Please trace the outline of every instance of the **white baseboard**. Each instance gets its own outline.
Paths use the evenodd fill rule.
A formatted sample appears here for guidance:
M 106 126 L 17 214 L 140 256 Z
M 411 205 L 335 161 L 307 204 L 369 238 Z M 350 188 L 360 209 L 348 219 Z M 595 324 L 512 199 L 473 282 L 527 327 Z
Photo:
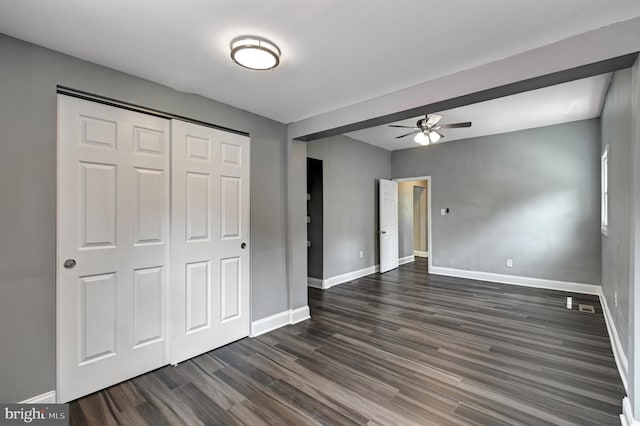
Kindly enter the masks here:
M 615 361 L 622 381 L 626 392 L 628 395 L 628 360 L 623 350 L 617 329 L 612 315 L 608 307 L 608 304 L 601 288 L 600 297 L 600 301 L 603 311 L 606 325 L 610 340 Z
M 399 265 L 404 265 L 402 264 L 410 263 L 415 261 L 415 257 L 414 255 L 410 255 L 399 259 Z
M 291 311 L 287 310 L 252 322 L 251 327 L 251 336 L 254 337 L 267 333 L 281 327 L 289 324 L 290 318 L 290 312 Z
M 308 305 L 300 308 L 284 311 L 258 320 L 251 322 L 251 337 L 256 337 L 287 325 L 295 324 L 310 318 L 309 309 Z
M 56 403 L 56 394 L 55 390 L 50 391 L 23 401 L 20 401 L 19 404 L 52 404 Z
M 322 280 L 316 278 L 308 277 L 308 286 L 325 290 L 330 288 L 336 285 L 351 281 L 374 273 L 379 272 L 379 265 L 376 265 L 354 271 L 338 275 Z M 399 264 L 408 263 L 415 260 L 413 256 L 409 256 L 404 258 L 399 259 Z
M 323 289 L 323 280 L 321 279 L 310 277 L 308 277 L 308 286 L 311 287 L 322 289 Z
M 336 285 L 340 284 L 360 278 L 377 272 L 379 271 L 379 265 L 375 265 L 369 267 L 328 278 L 325 280 L 323 280 L 323 288 L 326 289 L 330 288 Z
M 631 404 L 629 398 L 625 397 L 623 400 L 622 409 L 622 413 L 620 416 L 621 426 L 640 426 L 640 421 L 634 419 Z
M 295 309 L 290 310 L 290 319 L 289 323 L 292 324 L 296 324 L 310 318 L 310 311 L 308 306 L 303 306 L 303 307 Z
M 419 257 L 429 257 L 429 252 L 427 251 L 414 250 L 414 256 Z
M 601 286 L 599 285 L 550 280 L 526 277 L 493 273 L 463 270 L 433 266 L 429 272 L 432 274 L 485 281 L 531 287 L 557 290 L 587 294 L 600 295 Z

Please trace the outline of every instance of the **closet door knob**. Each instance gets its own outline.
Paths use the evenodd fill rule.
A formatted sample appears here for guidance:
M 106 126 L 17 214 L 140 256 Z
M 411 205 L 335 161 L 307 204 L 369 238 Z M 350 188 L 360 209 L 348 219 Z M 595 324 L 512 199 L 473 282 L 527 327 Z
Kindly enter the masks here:
M 245 249 L 246 248 L 246 244 L 247 243 L 243 242 L 241 244 L 241 249 Z
M 76 265 L 77 264 L 75 260 L 73 259 L 67 259 L 63 264 L 64 268 L 69 269 L 73 269 Z

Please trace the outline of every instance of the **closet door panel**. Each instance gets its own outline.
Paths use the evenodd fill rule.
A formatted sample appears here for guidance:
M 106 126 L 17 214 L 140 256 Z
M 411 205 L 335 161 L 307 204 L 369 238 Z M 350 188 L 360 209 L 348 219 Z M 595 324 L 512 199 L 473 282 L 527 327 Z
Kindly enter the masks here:
M 164 119 L 63 95 L 58 95 L 57 233 L 57 396 L 59 402 L 66 402 L 162 366 L 168 362 L 167 324 L 169 242 L 169 183 L 170 162 L 169 153 L 170 121 Z
M 249 227 L 249 138 L 211 128 L 175 120 L 172 123 L 172 192 L 171 301 L 172 323 L 171 362 L 176 363 L 224 345 L 249 335 L 250 322 Z

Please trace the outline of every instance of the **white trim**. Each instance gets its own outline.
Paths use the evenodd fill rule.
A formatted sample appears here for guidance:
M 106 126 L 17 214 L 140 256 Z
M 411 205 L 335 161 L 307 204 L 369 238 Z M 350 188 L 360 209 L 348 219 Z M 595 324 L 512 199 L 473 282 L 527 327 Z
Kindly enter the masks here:
M 365 268 L 338 275 L 322 280 L 310 277 L 308 277 L 308 286 L 324 290 L 328 289 L 334 286 L 360 278 L 374 273 L 379 272 L 379 264 Z M 398 260 L 399 264 L 408 263 L 414 261 L 414 256 L 409 256 Z
M 23 401 L 20 401 L 19 404 L 46 404 L 50 403 L 51 404 L 56 403 L 56 392 L 57 391 L 53 390 L 48 392 L 35 396 Z
M 551 289 L 556 290 L 596 295 L 600 295 L 601 285 L 569 282 L 534 278 L 493 273 L 455 269 L 451 268 L 437 267 L 430 268 L 430 273 L 437 275 L 449 276 L 463 278 L 515 285 L 530 287 Z
M 291 311 L 287 310 L 261 319 L 251 322 L 251 337 L 255 337 L 269 332 L 289 324 L 290 318 L 290 312 Z
M 640 426 L 640 421 L 634 419 L 631 405 L 630 401 L 628 397 L 624 397 L 622 405 L 622 414 L 620 414 L 620 420 L 622 426 Z
M 287 325 L 295 324 L 310 318 L 309 309 L 308 305 L 303 307 L 284 311 L 252 322 L 251 325 L 251 332 L 250 337 L 256 337 Z
M 415 257 L 429 257 L 429 253 L 428 251 L 414 250 L 413 253 Z
M 375 265 L 369 267 L 327 278 L 326 280 L 323 280 L 323 288 L 327 289 L 336 285 L 340 284 L 360 278 L 377 272 L 379 271 L 379 265 Z
M 617 329 L 602 289 L 599 295 L 605 321 L 608 332 L 615 361 L 622 381 L 626 392 L 628 395 L 628 384 L 627 380 L 628 374 L 628 360 L 623 350 Z
M 410 255 L 399 259 L 399 265 L 404 265 L 402 264 L 410 263 L 415 261 L 415 257 L 414 255 Z
M 308 282 L 308 286 L 311 287 L 322 289 L 323 289 L 323 280 L 317 278 L 311 277 L 309 277 L 307 278 Z
M 601 205 L 601 231 L 603 235 L 608 236 L 609 214 L 609 200 L 610 202 L 609 193 L 609 145 L 607 144 L 604 148 L 601 155 Z
M 293 325 L 306 320 L 310 318 L 310 311 L 308 305 L 295 309 L 290 310 L 290 316 L 289 323 Z

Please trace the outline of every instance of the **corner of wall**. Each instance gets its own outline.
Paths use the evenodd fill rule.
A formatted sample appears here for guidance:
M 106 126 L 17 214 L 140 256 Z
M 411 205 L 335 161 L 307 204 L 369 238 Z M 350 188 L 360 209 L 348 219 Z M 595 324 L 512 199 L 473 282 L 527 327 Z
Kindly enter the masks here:
M 56 403 L 56 390 L 51 390 L 53 391 L 46 392 L 42 394 L 35 396 L 23 401 L 20 401 L 19 404 L 52 404 Z
M 307 305 L 294 309 L 289 309 L 252 322 L 251 325 L 250 337 L 257 337 L 263 334 L 265 334 L 287 325 L 294 325 L 310 318 L 310 309 Z
M 628 394 L 628 359 L 622 347 L 618 331 L 616 327 L 615 322 L 611 313 L 603 290 L 601 289 L 599 296 L 608 333 L 614 357 L 625 390 Z
M 288 310 L 307 305 L 307 268 L 306 247 L 307 235 L 306 212 L 306 151 L 306 142 L 295 140 L 289 136 L 290 126 L 287 126 L 287 134 L 285 154 L 286 174 L 286 259 L 288 294 Z

